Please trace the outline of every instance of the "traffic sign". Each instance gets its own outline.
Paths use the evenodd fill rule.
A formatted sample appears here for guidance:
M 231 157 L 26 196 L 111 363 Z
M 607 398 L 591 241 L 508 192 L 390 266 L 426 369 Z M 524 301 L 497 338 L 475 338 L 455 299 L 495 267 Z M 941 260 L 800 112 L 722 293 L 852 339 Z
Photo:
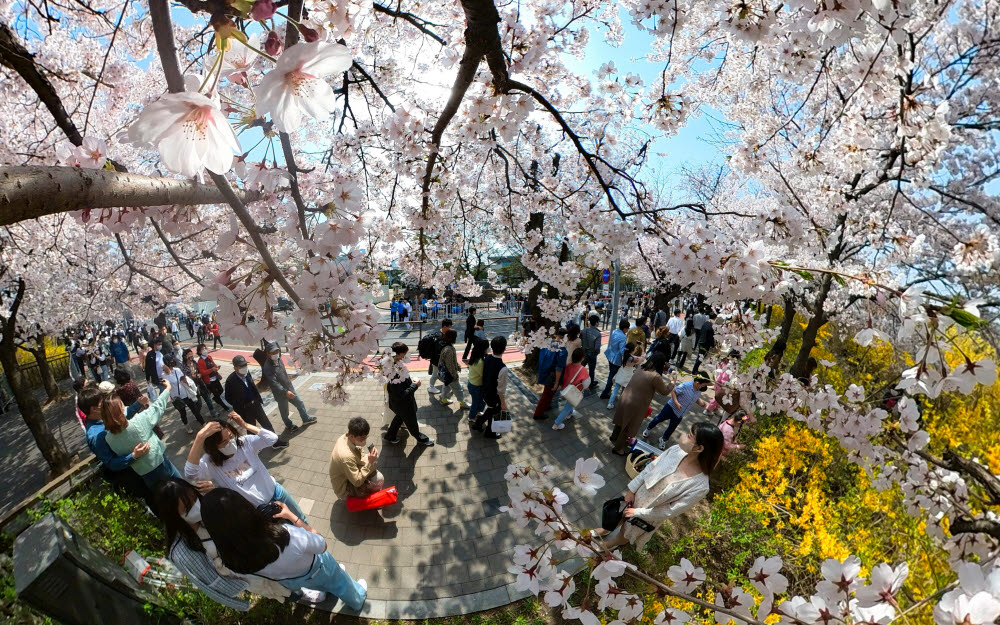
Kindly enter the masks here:
M 607 268 L 603 270 L 602 275 L 602 282 L 606 284 L 610 282 L 611 276 L 611 271 Z

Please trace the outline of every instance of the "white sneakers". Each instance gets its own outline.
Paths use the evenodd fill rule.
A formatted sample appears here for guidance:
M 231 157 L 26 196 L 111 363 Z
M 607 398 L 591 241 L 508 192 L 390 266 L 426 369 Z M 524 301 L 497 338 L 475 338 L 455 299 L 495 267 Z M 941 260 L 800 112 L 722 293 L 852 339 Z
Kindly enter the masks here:
M 368 587 L 367 583 L 365 579 L 362 578 L 357 580 L 357 583 L 367 592 Z
M 428 387 L 428 392 L 432 394 L 436 394 L 441 392 L 441 390 L 435 386 L 431 385 L 429 386 Z
M 552 429 L 556 431 L 561 430 L 565 428 L 565 424 L 553 424 Z

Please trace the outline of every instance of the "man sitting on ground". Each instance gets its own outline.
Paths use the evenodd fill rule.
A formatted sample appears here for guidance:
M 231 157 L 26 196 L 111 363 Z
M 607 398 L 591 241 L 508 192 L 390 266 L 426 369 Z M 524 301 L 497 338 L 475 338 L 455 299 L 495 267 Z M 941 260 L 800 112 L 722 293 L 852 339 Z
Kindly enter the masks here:
M 331 454 L 329 472 L 332 487 L 337 496 L 342 499 L 349 497 L 365 497 L 383 488 L 384 477 L 377 469 L 378 451 L 373 444 L 369 446 L 367 441 L 371 425 L 362 417 L 353 417 L 348 424 L 348 431 L 336 441 Z

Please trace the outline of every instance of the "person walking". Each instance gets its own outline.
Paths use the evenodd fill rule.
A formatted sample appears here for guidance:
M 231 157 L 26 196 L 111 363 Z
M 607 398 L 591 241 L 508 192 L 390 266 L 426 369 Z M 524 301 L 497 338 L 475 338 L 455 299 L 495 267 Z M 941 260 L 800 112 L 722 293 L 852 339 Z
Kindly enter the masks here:
M 215 319 L 212 319 L 208 327 L 209 332 L 213 339 L 213 350 L 217 349 L 219 345 L 220 346 L 224 347 L 224 344 L 222 340 L 221 333 L 219 325 Z
M 677 352 L 675 363 L 678 369 L 683 367 L 689 354 L 694 351 L 697 337 L 698 335 L 694 326 L 695 323 L 693 319 L 686 319 L 685 326 L 682 331 L 680 341 Z
M 614 385 L 614 379 L 622 363 L 627 342 L 626 335 L 630 325 L 627 319 L 620 319 L 618 328 L 613 331 L 609 337 L 609 341 L 604 353 L 609 365 L 609 369 L 608 378 L 605 387 L 600 396 L 601 399 L 609 399 Z
M 366 602 L 367 584 L 363 579 L 353 580 L 327 550 L 326 540 L 282 504 L 278 502 L 279 512 L 271 518 L 258 510 L 238 493 L 226 488 L 216 488 L 201 497 L 201 510 L 202 522 L 214 542 L 224 565 L 236 573 L 253 574 L 274 580 L 293 591 L 308 589 L 324 591 L 337 597 L 353 610 L 360 611 Z
M 635 320 L 635 326 L 630 329 L 626 334 L 626 341 L 635 345 L 641 345 L 644 353 L 646 348 L 648 335 L 647 334 L 643 327 L 647 318 L 639 315 Z
M 584 385 L 588 383 L 587 371 L 584 362 L 586 356 L 582 347 L 578 347 L 572 352 L 571 363 L 567 366 L 562 378 L 561 391 L 571 385 L 575 385 L 582 393 Z M 571 402 L 567 400 L 563 408 L 558 415 L 551 429 L 558 431 L 565 427 L 564 422 L 569 419 L 575 416 L 575 408 Z
M 653 321 L 654 331 L 666 325 L 668 319 L 668 315 L 666 311 L 662 307 L 657 310 L 654 316 Z
M 453 327 L 453 321 L 449 318 L 444 318 L 441 323 L 441 329 L 432 331 L 418 341 L 418 352 L 420 356 L 428 359 L 430 364 L 429 368 L 430 378 L 428 388 L 428 393 L 433 394 L 442 392 L 434 383 L 440 378 L 440 368 L 439 363 L 441 351 L 444 346 L 444 342 L 443 338 L 445 333 Z
M 204 422 L 200 411 L 201 406 L 196 394 L 192 394 L 184 382 L 185 374 L 174 357 L 167 358 L 163 369 L 165 377 L 170 383 L 170 395 L 173 405 L 178 412 L 187 434 L 194 433 L 188 422 L 186 409 L 190 409 L 193 415 L 202 426 Z
M 306 516 L 296 501 L 269 473 L 259 456 L 261 450 L 274 446 L 278 439 L 275 433 L 247 423 L 236 412 L 231 412 L 225 421 L 210 421 L 199 430 L 189 451 L 184 467 L 184 475 L 190 482 L 209 481 L 217 487 L 228 488 L 237 491 L 256 507 L 279 501 L 288 506 L 298 518 L 306 522 Z M 242 428 L 248 434 L 241 436 L 235 426 Z
M 622 365 L 617 373 L 614 387 L 607 406 L 608 411 L 614 409 L 615 402 L 618 394 L 622 392 L 629 382 L 636 369 L 645 361 L 643 346 L 640 344 L 635 344 L 628 342 L 625 347 Z
M 579 325 L 572 323 L 567 326 L 565 345 L 567 352 L 570 356 L 578 348 L 582 348 L 581 330 Z
M 493 353 L 484 357 L 482 392 L 486 409 L 472 421 L 470 419 L 470 429 L 481 432 L 489 439 L 499 439 L 502 435 L 491 431 L 493 419 L 503 411 L 507 411 L 507 405 L 505 397 L 508 380 L 508 370 L 502 358 L 507 345 L 506 337 L 497 336 L 489 343 Z
M 684 321 L 682 313 L 679 308 L 675 308 L 674 312 L 674 316 L 667 321 L 668 333 L 668 337 L 670 345 L 668 356 L 668 362 L 672 361 L 676 356 L 679 347 L 680 339 L 680 334 L 684 327 Z
M 281 348 L 276 342 L 267 342 L 266 347 L 268 358 L 261 367 L 263 376 L 271 390 L 274 398 L 278 406 L 279 414 L 287 430 L 293 432 L 298 430 L 298 426 L 294 425 L 289 417 L 289 402 L 295 405 L 302 421 L 303 426 L 308 426 L 316 423 L 317 419 L 309 415 L 304 403 L 294 388 L 281 357 Z
M 708 389 L 710 382 L 707 378 L 699 377 L 675 386 L 670 393 L 670 400 L 665 403 L 660 411 L 642 432 L 641 437 L 645 440 L 657 425 L 667 420 L 671 421 L 662 437 L 658 441 L 658 446 L 663 450 L 666 446 L 666 442 L 677 427 L 689 409 L 696 403 L 703 408 L 708 404 L 701 398 L 701 394 Z
M 175 342 L 180 342 L 180 335 L 178 321 L 175 316 L 171 321 L 171 333 Z
M 468 311 L 468 315 L 466 319 L 466 323 L 464 339 L 466 343 L 463 355 L 463 361 L 468 363 L 470 352 L 473 346 L 473 340 L 475 336 L 476 328 L 478 322 L 475 314 L 477 311 L 477 307 L 470 307 Z
M 489 342 L 484 338 L 477 336 L 473 338 L 474 344 L 468 366 L 467 390 L 470 396 L 470 408 L 468 418 L 470 423 L 474 421 L 482 410 L 486 408 L 482 393 L 483 375 L 486 355 L 489 348 Z
M 654 459 L 628 484 L 624 497 L 627 507 L 624 512 L 624 523 L 612 533 L 604 543 L 605 549 L 611 550 L 631 542 L 637 549 L 642 549 L 665 519 L 681 515 L 709 494 L 709 476 L 717 465 L 723 449 L 723 436 L 718 427 L 709 422 L 700 422 L 683 435 L 679 444 Z
M 152 345 L 152 349 L 145 354 L 144 365 L 144 371 L 146 380 L 149 386 L 148 391 L 151 401 L 155 401 L 157 392 L 165 390 L 162 381 L 164 374 L 162 369 L 164 360 L 162 352 L 163 348 L 163 343 L 161 338 L 154 336 Z
M 595 313 L 591 313 L 588 319 L 589 325 L 581 331 L 581 337 L 582 346 L 584 350 L 586 358 L 586 362 L 590 381 L 589 388 L 594 389 L 599 385 L 595 377 L 597 360 L 600 352 L 601 343 L 602 339 L 601 332 L 598 326 L 600 322 L 600 317 Z
M 228 412 L 232 408 L 223 399 L 224 390 L 220 380 L 219 367 L 209 355 L 207 345 L 201 342 L 198 346 L 199 359 L 196 362 L 198 372 L 205 387 L 217 406 L 224 412 Z
M 625 448 L 628 440 L 636 435 L 655 395 L 669 395 L 673 386 L 662 377 L 666 366 L 666 360 L 662 353 L 656 351 L 633 376 L 629 383 L 625 388 L 616 406 L 613 422 L 613 430 L 609 438 L 613 445 L 613 453 L 625 456 Z
M 391 444 L 397 444 L 401 441 L 398 437 L 399 430 L 404 424 L 411 435 L 415 437 L 418 444 L 429 447 L 434 445 L 434 440 L 420 432 L 419 423 L 417 419 L 417 406 L 414 394 L 420 385 L 420 381 L 415 382 L 411 379 L 409 370 L 403 362 L 410 348 L 405 343 L 396 342 L 391 347 L 393 355 L 392 369 L 388 377 L 387 385 L 388 405 L 394 416 L 387 430 L 383 435 L 383 440 Z
M 448 328 L 443 334 L 442 346 L 439 357 L 437 375 L 443 384 L 439 399 L 441 405 L 449 405 L 451 401 L 449 396 L 453 394 L 459 401 L 459 408 L 464 409 L 469 407 L 465 400 L 460 381 L 460 375 L 461 367 L 457 359 L 455 344 L 457 337 L 457 333 L 453 328 Z
M 714 323 L 717 316 L 713 311 L 702 326 L 696 342 L 696 357 L 692 372 L 693 375 L 698 375 L 700 370 L 700 366 L 704 358 L 715 348 L 716 344 L 714 329 Z
M 127 344 L 118 335 L 112 335 L 109 349 L 113 360 L 115 370 L 117 371 L 119 368 L 124 367 L 129 360 L 129 354 Z
M 561 327 L 556 329 L 554 338 L 550 342 L 548 346 L 540 351 L 537 368 L 538 372 L 537 383 L 543 386 L 543 391 L 534 410 L 533 416 L 534 420 L 545 420 L 547 411 L 557 402 L 555 398 L 556 389 L 561 388 L 560 383 L 567 364 L 568 354 L 565 345 L 566 330 Z
M 252 425 L 260 424 L 263 428 L 275 432 L 263 409 L 263 400 L 250 374 L 246 359 L 241 355 L 237 355 L 233 359 L 234 372 L 229 375 L 225 383 L 225 399 L 241 417 L 244 421 Z M 273 446 L 276 449 L 288 447 L 288 442 L 277 439 Z

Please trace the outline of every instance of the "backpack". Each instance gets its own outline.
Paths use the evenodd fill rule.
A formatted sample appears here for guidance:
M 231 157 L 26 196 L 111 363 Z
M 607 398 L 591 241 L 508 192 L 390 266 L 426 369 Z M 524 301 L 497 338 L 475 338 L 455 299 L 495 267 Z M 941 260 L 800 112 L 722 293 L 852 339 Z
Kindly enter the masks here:
M 265 340 L 262 338 L 260 347 L 254 350 L 252 356 L 257 363 L 262 367 L 268 360 L 268 355 L 265 349 Z
M 423 359 L 431 361 L 432 363 L 436 362 L 436 352 L 438 352 L 438 340 L 441 336 L 440 332 L 435 331 L 423 336 L 419 341 L 417 347 L 418 356 Z

